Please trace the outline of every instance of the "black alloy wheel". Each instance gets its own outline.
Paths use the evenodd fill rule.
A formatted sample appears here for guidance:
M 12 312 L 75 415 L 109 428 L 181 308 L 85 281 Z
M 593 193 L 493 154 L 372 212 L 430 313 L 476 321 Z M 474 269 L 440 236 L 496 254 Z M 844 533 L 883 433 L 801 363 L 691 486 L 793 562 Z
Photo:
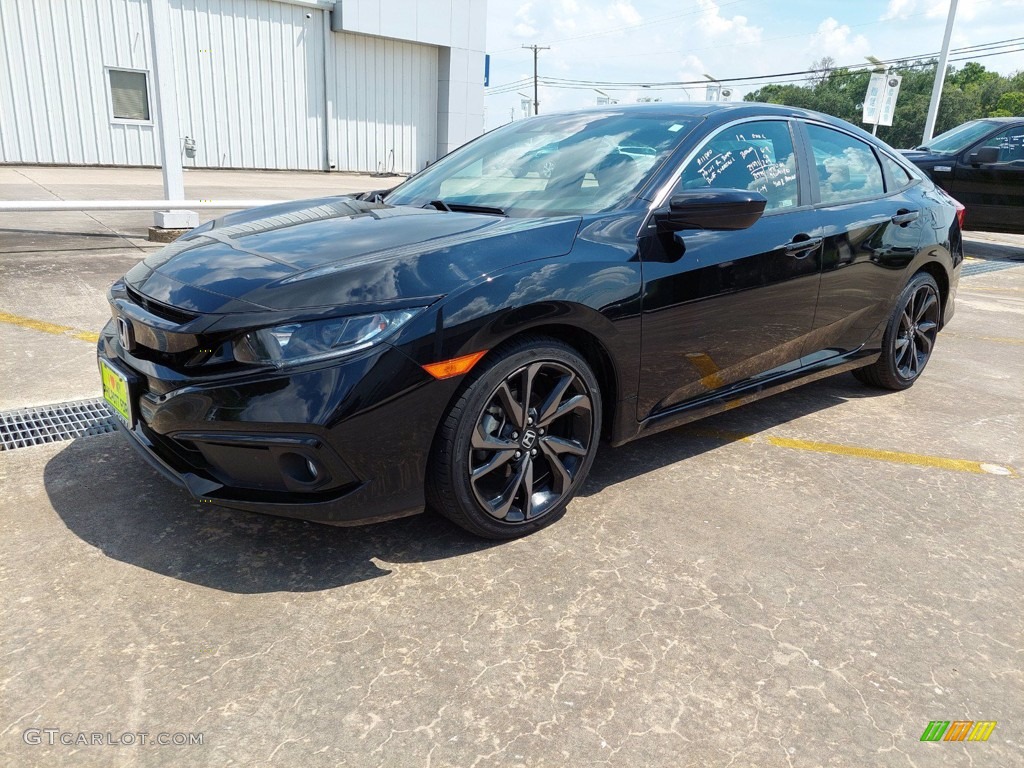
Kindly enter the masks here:
M 486 369 L 470 382 L 449 413 L 438 437 L 427 492 L 433 506 L 464 528 L 488 538 L 509 539 L 527 534 L 558 519 L 591 467 L 600 434 L 601 401 L 598 384 L 588 364 L 572 348 L 557 341 L 544 339 L 523 341 L 496 353 Z
M 937 285 L 930 275 L 922 272 L 914 276 L 901 294 L 887 327 L 883 340 L 883 351 L 878 361 L 871 365 L 854 371 L 855 375 L 866 383 L 888 389 L 901 390 L 910 387 L 921 375 L 930 357 L 936 341 L 941 317 L 941 301 Z

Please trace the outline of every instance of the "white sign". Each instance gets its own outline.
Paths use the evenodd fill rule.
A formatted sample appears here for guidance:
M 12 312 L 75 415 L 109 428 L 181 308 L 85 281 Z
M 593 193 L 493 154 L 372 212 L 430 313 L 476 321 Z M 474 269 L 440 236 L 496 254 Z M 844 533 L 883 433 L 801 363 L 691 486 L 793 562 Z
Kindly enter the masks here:
M 872 73 L 864 100 L 862 119 L 864 123 L 888 126 L 892 125 L 896 102 L 900 88 L 902 77 L 898 75 L 879 73 Z

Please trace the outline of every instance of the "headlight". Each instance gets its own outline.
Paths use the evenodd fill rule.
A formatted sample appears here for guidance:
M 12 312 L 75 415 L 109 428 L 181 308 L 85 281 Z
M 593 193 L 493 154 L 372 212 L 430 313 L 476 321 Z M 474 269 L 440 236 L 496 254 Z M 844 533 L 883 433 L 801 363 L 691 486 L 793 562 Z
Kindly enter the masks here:
M 418 313 L 419 308 L 375 313 L 350 317 L 295 323 L 252 331 L 234 342 L 234 358 L 243 363 L 270 364 L 279 367 L 346 355 L 369 347 L 385 338 Z

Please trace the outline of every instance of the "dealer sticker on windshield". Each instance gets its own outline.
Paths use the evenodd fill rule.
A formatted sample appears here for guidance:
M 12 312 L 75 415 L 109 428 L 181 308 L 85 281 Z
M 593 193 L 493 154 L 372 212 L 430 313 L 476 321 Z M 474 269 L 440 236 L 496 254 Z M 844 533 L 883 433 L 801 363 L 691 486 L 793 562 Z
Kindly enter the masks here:
M 105 400 L 129 429 L 133 427 L 133 417 L 127 377 L 104 360 L 100 360 L 103 394 Z

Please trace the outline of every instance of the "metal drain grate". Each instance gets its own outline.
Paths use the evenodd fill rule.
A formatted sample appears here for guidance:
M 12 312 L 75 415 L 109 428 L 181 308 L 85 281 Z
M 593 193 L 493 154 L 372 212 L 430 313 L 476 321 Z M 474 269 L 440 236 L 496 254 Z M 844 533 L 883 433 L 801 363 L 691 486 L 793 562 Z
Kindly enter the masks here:
M 960 276 L 967 277 L 1017 267 L 1024 266 L 1021 262 L 1017 261 L 989 260 L 974 260 L 964 263 Z
M 0 452 L 25 447 L 73 439 L 82 436 L 95 435 L 116 431 L 115 417 L 101 398 L 0 412 Z

